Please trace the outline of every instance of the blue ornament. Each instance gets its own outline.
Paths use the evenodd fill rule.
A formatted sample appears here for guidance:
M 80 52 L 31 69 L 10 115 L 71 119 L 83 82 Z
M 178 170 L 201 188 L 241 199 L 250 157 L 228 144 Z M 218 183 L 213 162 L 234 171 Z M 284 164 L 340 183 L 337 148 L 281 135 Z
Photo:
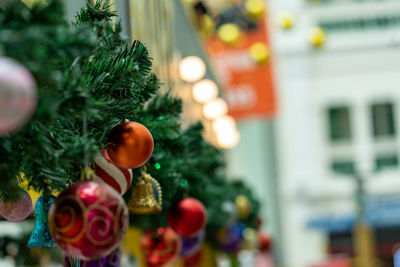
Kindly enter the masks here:
M 31 235 L 27 245 L 29 248 L 40 247 L 52 247 L 56 245 L 51 235 L 49 230 L 48 219 L 48 213 L 51 206 L 55 199 L 54 196 L 47 197 L 41 196 L 38 200 L 36 204 L 35 213 L 35 224 L 34 229 Z

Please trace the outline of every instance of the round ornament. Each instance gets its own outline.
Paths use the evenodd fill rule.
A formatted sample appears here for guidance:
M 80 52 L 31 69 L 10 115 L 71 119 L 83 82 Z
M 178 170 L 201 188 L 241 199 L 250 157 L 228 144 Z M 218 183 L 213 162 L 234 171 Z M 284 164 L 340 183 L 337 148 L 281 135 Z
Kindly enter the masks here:
M 259 232 L 258 232 L 257 236 L 259 244 L 259 248 L 261 252 L 266 252 L 270 250 L 271 246 L 271 239 L 269 235 L 261 231 Z
M 126 193 L 130 186 L 132 181 L 132 170 L 120 167 L 113 162 L 110 158 L 106 150 L 96 156 L 95 161 L 94 167 L 95 171 L 93 178 L 93 180 L 98 182 L 105 183 L 115 189 L 118 193 L 122 195 Z
M 201 202 L 196 199 L 192 198 L 185 198 L 172 207 L 169 212 L 168 216 L 168 220 L 169 226 L 173 229 L 180 235 L 184 237 L 190 237 L 195 235 L 205 227 L 207 219 L 207 215 L 206 210 L 204 206 Z
M 74 257 L 84 260 L 88 260 L 101 258 L 107 255 L 116 249 L 128 226 L 128 212 L 124 201 L 118 193 L 107 185 L 91 181 L 85 181 L 75 184 L 70 188 L 63 191 L 54 202 L 49 213 L 49 221 L 50 231 L 55 241 L 65 252 Z
M 0 136 L 6 135 L 14 132 L 21 128 L 32 114 L 36 107 L 36 87 L 34 79 L 31 73 L 23 66 L 16 61 L 12 59 L 4 57 L 0 57 Z
M 226 23 L 219 27 L 219 28 L 217 32 L 219 39 L 224 42 L 231 45 L 235 44 L 239 39 L 241 35 L 241 31 L 238 25 L 231 23 Z
M 242 195 L 236 196 L 235 203 L 240 218 L 245 219 L 250 215 L 251 211 L 251 204 L 249 200 L 246 196 Z
M 266 44 L 262 42 L 258 42 L 251 45 L 251 47 L 249 49 L 250 56 L 255 62 L 259 63 L 263 63 L 267 61 L 269 57 L 270 53 L 268 48 Z
M 125 168 L 137 168 L 145 164 L 150 158 L 152 154 L 154 146 L 153 138 L 149 130 L 141 124 L 136 122 L 125 122 L 118 125 L 111 130 L 108 139 L 107 151 L 110 159 L 118 165 Z
M 147 232 L 141 237 L 140 244 L 143 250 L 144 255 L 149 267 L 157 267 L 172 261 L 178 256 L 181 245 L 180 239 L 177 233 L 170 228 L 160 228 L 155 232 Z
M 234 253 L 238 251 L 243 240 L 243 232 L 246 227 L 243 223 L 237 223 L 232 225 L 231 225 L 226 228 L 220 230 L 217 234 L 217 240 L 221 249 L 225 251 L 230 253 Z
M 205 231 L 203 230 L 196 235 L 192 237 L 181 237 L 182 244 L 182 248 L 180 252 L 180 255 L 185 258 L 190 257 L 198 252 L 201 248 L 203 244 L 205 236 Z
M 77 266 L 84 267 L 120 267 L 121 252 L 119 248 L 118 248 L 115 250 L 110 254 L 101 258 L 87 261 L 81 260 L 78 259 L 80 265 L 76 264 L 77 259 L 75 259 L 69 255 L 68 254 L 64 254 L 63 265 L 65 267 L 73 267 Z
M 5 202 L 1 201 L 0 204 L 0 215 L 4 217 L 5 219 L 9 221 L 16 222 L 21 221 L 25 219 L 31 214 L 32 210 L 32 200 L 28 193 L 24 190 L 22 197 L 17 200 L 13 202 Z

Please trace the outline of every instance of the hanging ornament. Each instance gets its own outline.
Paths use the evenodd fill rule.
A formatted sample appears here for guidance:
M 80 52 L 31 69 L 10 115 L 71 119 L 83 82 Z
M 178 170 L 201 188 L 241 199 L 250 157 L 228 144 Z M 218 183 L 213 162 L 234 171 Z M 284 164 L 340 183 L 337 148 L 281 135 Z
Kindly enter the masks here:
M 140 241 L 140 244 L 143 250 L 143 253 L 146 259 L 146 261 L 149 267 L 157 267 L 172 261 L 178 256 L 181 246 L 180 239 L 177 233 L 170 228 L 160 228 L 155 232 L 148 232 L 143 235 Z
M 185 258 L 190 257 L 197 253 L 201 248 L 203 244 L 205 236 L 205 231 L 201 230 L 198 234 L 192 237 L 181 237 L 182 244 L 182 248 L 180 252 L 180 255 Z
M 259 246 L 259 242 L 258 238 L 257 233 L 254 229 L 248 227 L 244 229 L 242 234 L 243 238 L 243 243 L 242 241 L 241 248 L 243 249 L 250 250 L 254 250 L 258 248 Z
M 28 118 L 32 115 L 36 107 L 36 87 L 34 79 L 31 73 L 23 66 L 13 59 L 4 57 L 0 57 L 0 136 L 2 136 L 15 132 L 23 126 Z
M 217 234 L 216 238 L 218 242 L 221 249 L 225 251 L 230 253 L 234 253 L 238 251 L 243 240 L 243 230 L 245 229 L 245 225 L 242 223 L 236 223 L 232 225 L 231 225 L 226 228 L 221 229 Z
M 295 20 L 293 14 L 287 11 L 280 12 L 278 22 L 281 27 L 282 28 L 286 30 L 292 28 L 293 25 Z
M 309 36 L 308 34 L 310 44 L 314 47 L 317 48 L 322 46 L 325 42 L 326 37 L 323 29 L 319 27 L 314 27 L 309 30 Z
M 129 212 L 136 214 L 152 214 L 160 212 L 162 208 L 162 192 L 160 184 L 153 178 L 150 174 L 143 172 L 140 179 L 138 183 L 133 186 L 131 198 L 127 205 L 128 205 Z
M 168 222 L 169 226 L 173 229 L 180 235 L 184 237 L 190 237 L 195 235 L 205 227 L 207 219 L 207 215 L 206 210 L 204 206 L 201 202 L 196 199 L 192 198 L 185 198 L 172 207 L 169 212 L 168 217 Z
M 269 235 L 261 231 L 259 231 L 257 235 L 258 240 L 259 244 L 259 250 L 262 252 L 268 252 L 270 250 L 271 246 L 271 239 Z
M 242 195 L 240 195 L 236 197 L 235 202 L 236 208 L 241 219 L 247 219 L 249 216 L 251 212 L 251 204 L 249 200 L 246 196 Z
M 268 60 L 270 53 L 268 48 L 266 44 L 262 42 L 259 42 L 252 44 L 249 49 L 249 53 L 251 58 L 256 62 L 261 64 L 262 63 L 266 62 Z
M 49 210 L 55 198 L 52 196 L 47 197 L 41 196 L 38 200 L 36 204 L 35 211 L 35 224 L 34 229 L 30 237 L 27 245 L 29 248 L 40 247 L 51 247 L 56 246 L 49 230 L 49 224 L 48 220 Z
M 226 23 L 228 24 L 223 24 L 223 25 L 219 27 L 217 33 L 220 40 L 228 44 L 232 45 L 236 43 L 239 39 L 241 35 L 241 31 L 238 25 L 231 23 Z
M 63 191 L 54 202 L 49 213 L 49 219 L 50 231 L 57 244 L 67 253 L 73 257 L 85 260 L 97 259 L 105 256 L 116 249 L 128 226 L 128 214 L 126 206 L 122 198 L 117 192 L 107 185 L 91 181 L 85 181 L 75 184 L 70 188 Z
M 191 267 L 198 266 L 201 262 L 203 258 L 203 252 L 204 251 L 200 250 L 198 252 L 191 256 L 186 258 L 184 258 L 184 266 L 187 267 Z
M 104 150 L 102 153 L 97 155 L 95 159 L 95 167 L 94 165 L 95 172 L 93 178 L 94 181 L 105 183 L 115 189 L 118 193 L 122 195 L 126 193 L 130 186 L 132 181 L 132 170 L 120 167 L 113 162 L 109 157 L 107 151 Z
M 136 122 L 125 122 L 118 125 L 111 130 L 108 137 L 107 146 L 107 151 L 111 160 L 118 165 L 125 168 L 137 168 L 143 165 L 148 161 L 152 154 L 154 146 L 153 138 L 149 130 L 141 124 Z
M 251 19 L 257 19 L 263 16 L 264 14 L 265 9 L 265 5 L 263 0 L 247 0 L 245 3 L 245 9 Z
M 86 261 L 78 259 L 72 257 L 67 254 L 64 254 L 63 261 L 63 266 L 66 267 L 74 267 L 78 266 L 83 267 L 119 267 L 120 265 L 121 253 L 120 248 L 118 248 L 115 250 L 110 254 L 99 259 L 97 259 Z M 78 261 L 80 265 L 75 264 Z
M 32 200 L 28 193 L 24 190 L 23 193 L 21 197 L 17 200 L 12 202 L 6 202 L 0 201 L 0 215 L 4 217 L 5 219 L 9 221 L 16 222 L 21 221 L 25 219 L 31 214 L 32 210 Z

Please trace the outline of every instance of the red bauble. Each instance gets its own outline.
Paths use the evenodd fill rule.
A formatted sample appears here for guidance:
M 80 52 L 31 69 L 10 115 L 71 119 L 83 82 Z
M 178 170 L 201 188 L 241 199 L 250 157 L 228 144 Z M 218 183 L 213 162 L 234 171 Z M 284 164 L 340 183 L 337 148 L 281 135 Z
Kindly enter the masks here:
M 110 131 L 107 142 L 107 151 L 111 160 L 115 162 L 118 165 L 125 168 L 137 168 L 143 165 L 148 161 L 152 154 L 154 146 L 153 138 L 149 130 L 141 124 L 136 122 L 125 122 L 116 126 Z
M 168 215 L 168 222 L 171 228 L 175 230 L 178 234 L 184 237 L 190 237 L 195 235 L 204 228 L 207 220 L 207 215 L 206 210 L 204 206 L 201 202 L 196 199 L 192 198 L 185 198 L 172 207 Z
M 155 232 L 146 232 L 142 237 L 140 243 L 141 246 L 148 265 L 150 267 L 157 267 L 161 265 L 165 264 L 173 260 L 178 256 L 181 246 L 180 238 L 177 233 L 170 228 L 160 228 Z
M 270 250 L 271 244 L 271 239 L 269 235 L 265 233 L 260 231 L 257 235 L 259 242 L 259 250 L 262 252 L 266 252 Z
M 184 259 L 184 266 L 186 267 L 190 267 L 200 265 L 198 264 L 202 261 L 203 255 L 202 249 L 195 254 L 189 257 L 185 258 Z
M 101 258 L 107 255 L 117 248 L 128 226 L 128 211 L 123 199 L 117 192 L 107 185 L 98 183 L 93 181 L 86 181 L 75 184 L 70 188 L 63 191 L 54 202 L 49 212 L 48 220 L 51 234 L 56 242 L 65 252 L 74 257 L 86 260 Z

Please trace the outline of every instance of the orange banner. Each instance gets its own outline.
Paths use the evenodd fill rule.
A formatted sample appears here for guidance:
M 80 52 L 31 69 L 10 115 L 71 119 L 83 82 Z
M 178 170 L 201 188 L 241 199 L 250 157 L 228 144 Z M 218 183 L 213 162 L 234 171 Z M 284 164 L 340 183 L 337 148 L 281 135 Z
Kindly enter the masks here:
M 224 98 L 228 101 L 230 115 L 237 119 L 253 118 L 256 117 L 269 118 L 273 116 L 276 108 L 272 73 L 269 59 L 261 63 L 251 58 L 249 50 L 252 45 L 259 42 L 263 43 L 268 47 L 268 43 L 267 29 L 265 19 L 261 19 L 257 23 L 256 27 L 243 33 L 237 42 L 232 45 L 224 43 L 215 36 L 207 40 L 206 47 L 215 72 L 222 83 Z

